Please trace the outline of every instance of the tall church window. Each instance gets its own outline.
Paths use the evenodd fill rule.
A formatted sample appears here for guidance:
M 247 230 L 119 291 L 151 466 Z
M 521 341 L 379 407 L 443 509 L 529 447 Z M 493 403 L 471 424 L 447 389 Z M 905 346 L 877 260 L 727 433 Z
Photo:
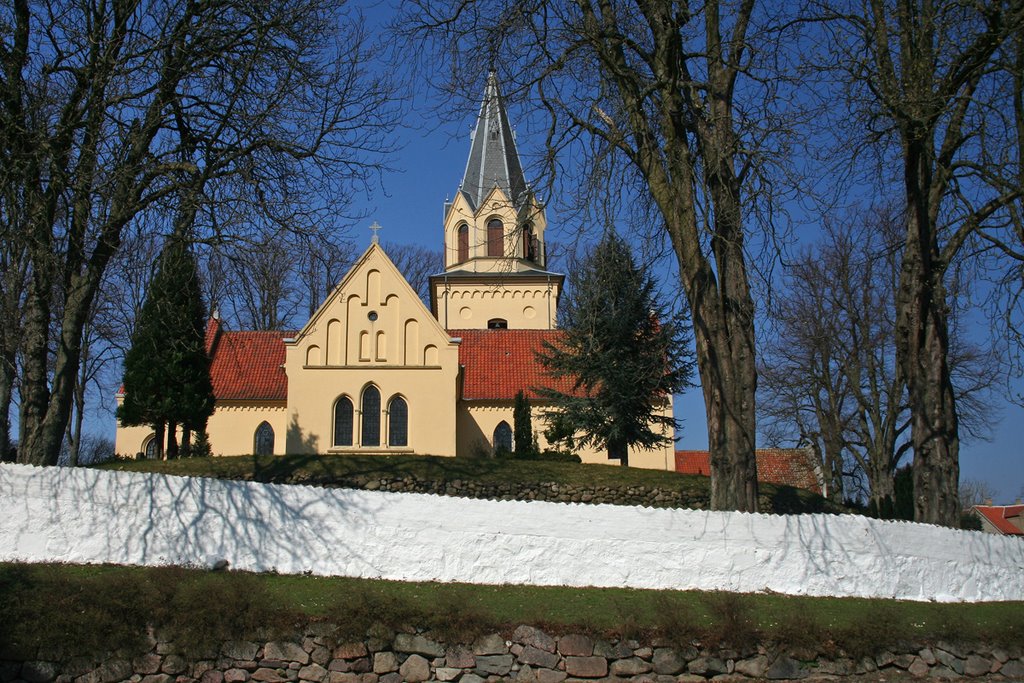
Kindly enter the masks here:
M 353 405 L 351 400 L 347 397 L 340 397 L 335 405 L 334 418 L 334 433 L 333 446 L 353 446 Z
M 457 238 L 458 262 L 461 263 L 469 260 L 469 232 L 468 225 L 462 224 L 457 229 Z
M 388 425 L 388 445 L 392 447 L 403 447 L 408 446 L 408 408 L 406 400 L 400 396 L 396 396 L 390 401 L 388 413 L 389 424 Z
M 257 428 L 254 435 L 254 455 L 272 455 L 274 451 L 274 431 L 270 424 L 264 420 Z
M 500 257 L 504 255 L 503 243 L 504 235 L 503 225 L 500 219 L 495 218 L 490 220 L 487 225 L 487 253 L 488 257 Z
M 381 397 L 378 389 L 371 384 L 363 392 L 361 412 L 362 412 L 361 447 L 380 447 L 380 425 Z
M 512 440 L 513 436 L 511 428 L 507 422 L 501 421 L 496 427 L 493 433 L 493 445 L 495 452 L 512 452 Z

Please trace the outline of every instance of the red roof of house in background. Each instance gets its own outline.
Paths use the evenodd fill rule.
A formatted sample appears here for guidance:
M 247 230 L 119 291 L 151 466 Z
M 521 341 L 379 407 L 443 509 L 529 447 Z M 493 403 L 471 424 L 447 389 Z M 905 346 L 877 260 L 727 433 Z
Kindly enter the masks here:
M 757 465 L 758 481 L 780 485 L 786 485 L 822 494 L 822 485 L 818 478 L 812 457 L 807 449 L 757 449 L 755 453 Z M 675 452 L 676 472 L 710 476 L 710 456 L 708 450 L 678 450 Z
M 566 392 L 572 391 L 572 382 L 566 378 L 555 379 L 549 376 L 543 366 L 536 358 L 536 352 L 542 350 L 544 342 L 553 343 L 562 337 L 562 332 L 557 330 L 485 329 L 448 330 L 449 336 L 462 339 L 459 351 L 459 361 L 464 370 L 462 398 L 468 400 L 512 400 L 520 389 L 531 399 L 540 398 L 534 389 L 538 387 L 544 387 Z
M 1022 523 L 1020 519 L 1024 514 L 1024 505 L 999 506 L 977 505 L 973 508 L 979 514 L 1002 534 L 1007 535 L 1017 535 L 1024 536 L 1024 530 L 1010 520 L 1017 519 L 1017 524 Z
M 287 380 L 283 365 L 285 361 L 285 349 L 283 338 L 293 336 L 294 332 L 278 331 L 224 331 L 219 320 L 210 318 L 206 331 L 206 345 L 211 357 L 211 366 L 210 370 L 214 393 L 217 400 L 287 400 Z

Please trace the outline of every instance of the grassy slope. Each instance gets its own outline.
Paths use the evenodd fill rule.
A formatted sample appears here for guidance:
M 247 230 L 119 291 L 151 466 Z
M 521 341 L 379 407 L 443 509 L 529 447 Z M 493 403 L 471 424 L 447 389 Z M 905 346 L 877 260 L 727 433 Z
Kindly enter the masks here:
M 0 650 L 34 656 L 33 648 L 57 642 L 66 644 L 68 651 L 82 654 L 138 644 L 147 623 L 152 623 L 188 649 L 226 638 L 254 638 L 261 628 L 284 633 L 310 619 L 325 619 L 342 626 L 341 638 L 360 637 L 374 624 L 393 630 L 412 625 L 433 628 L 435 636 L 447 642 L 470 641 L 479 634 L 510 629 L 521 622 L 541 625 L 553 633 L 580 631 L 609 636 L 658 637 L 683 645 L 693 641 L 747 648 L 760 636 L 786 645 L 835 654 L 838 647 L 851 655 L 871 654 L 902 640 L 924 643 L 944 639 L 961 639 L 997 645 L 1019 644 L 1024 638 L 1024 603 L 948 604 L 665 591 L 412 583 L 334 578 L 223 573 L 177 568 L 0 564 L 0 604 L 5 605 L 0 631 Z
M 543 483 L 571 484 L 596 488 L 625 489 L 640 487 L 681 492 L 689 498 L 707 501 L 709 497 L 708 478 L 661 471 L 603 465 L 505 459 L 472 459 L 425 456 L 367 456 L 311 455 L 307 456 L 242 456 L 184 459 L 172 461 L 120 461 L 107 464 L 102 467 L 127 471 L 161 472 L 175 475 L 226 478 L 274 483 L 356 487 L 361 488 L 370 480 L 384 478 L 409 478 L 420 481 L 473 482 L 488 485 L 528 486 Z M 811 493 L 791 488 L 762 484 L 762 497 L 774 510 L 782 512 L 840 512 L 844 510 Z

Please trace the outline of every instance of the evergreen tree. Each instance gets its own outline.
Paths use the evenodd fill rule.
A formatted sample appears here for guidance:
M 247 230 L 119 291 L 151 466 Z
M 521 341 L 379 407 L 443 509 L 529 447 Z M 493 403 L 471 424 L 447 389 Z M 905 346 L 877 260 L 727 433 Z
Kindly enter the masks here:
M 513 417 L 514 421 L 514 453 L 518 456 L 529 456 L 534 450 L 534 439 L 532 431 L 531 408 L 529 401 L 521 389 L 515 396 Z
M 190 443 L 190 432 L 204 429 L 213 408 L 213 394 L 204 339 L 205 314 L 200 291 L 200 283 L 194 257 L 185 240 L 173 235 L 166 243 L 137 322 L 131 348 L 125 358 L 124 401 L 117 414 L 124 425 L 152 425 L 158 440 L 158 456 L 163 454 L 163 436 L 166 428 L 169 457 L 177 456 L 175 429 L 178 424 L 184 428 L 183 443 Z
M 653 280 L 637 268 L 627 244 L 610 230 L 592 252 L 570 272 L 569 289 L 560 323 L 565 338 L 557 345 L 546 345 L 539 358 L 553 378 L 571 378 L 573 389 L 567 393 L 545 388 L 541 394 L 555 403 L 546 437 L 552 442 L 563 442 L 570 448 L 589 445 L 607 449 L 609 459 L 617 459 L 628 466 L 628 448 L 633 445 L 649 449 L 671 440 L 676 420 L 663 414 L 668 396 L 689 385 L 693 367 L 685 319 L 671 313 L 656 297 Z

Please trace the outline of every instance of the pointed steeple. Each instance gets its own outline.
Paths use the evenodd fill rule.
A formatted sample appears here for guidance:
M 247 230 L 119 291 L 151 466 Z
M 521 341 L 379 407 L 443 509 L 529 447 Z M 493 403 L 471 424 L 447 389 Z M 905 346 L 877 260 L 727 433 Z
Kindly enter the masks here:
M 525 198 L 527 186 L 505 107 L 500 94 L 496 73 L 492 70 L 488 75 L 484 96 L 472 138 L 470 153 L 460 191 L 464 193 L 473 209 L 478 209 L 490 191 L 497 185 L 517 207 Z

